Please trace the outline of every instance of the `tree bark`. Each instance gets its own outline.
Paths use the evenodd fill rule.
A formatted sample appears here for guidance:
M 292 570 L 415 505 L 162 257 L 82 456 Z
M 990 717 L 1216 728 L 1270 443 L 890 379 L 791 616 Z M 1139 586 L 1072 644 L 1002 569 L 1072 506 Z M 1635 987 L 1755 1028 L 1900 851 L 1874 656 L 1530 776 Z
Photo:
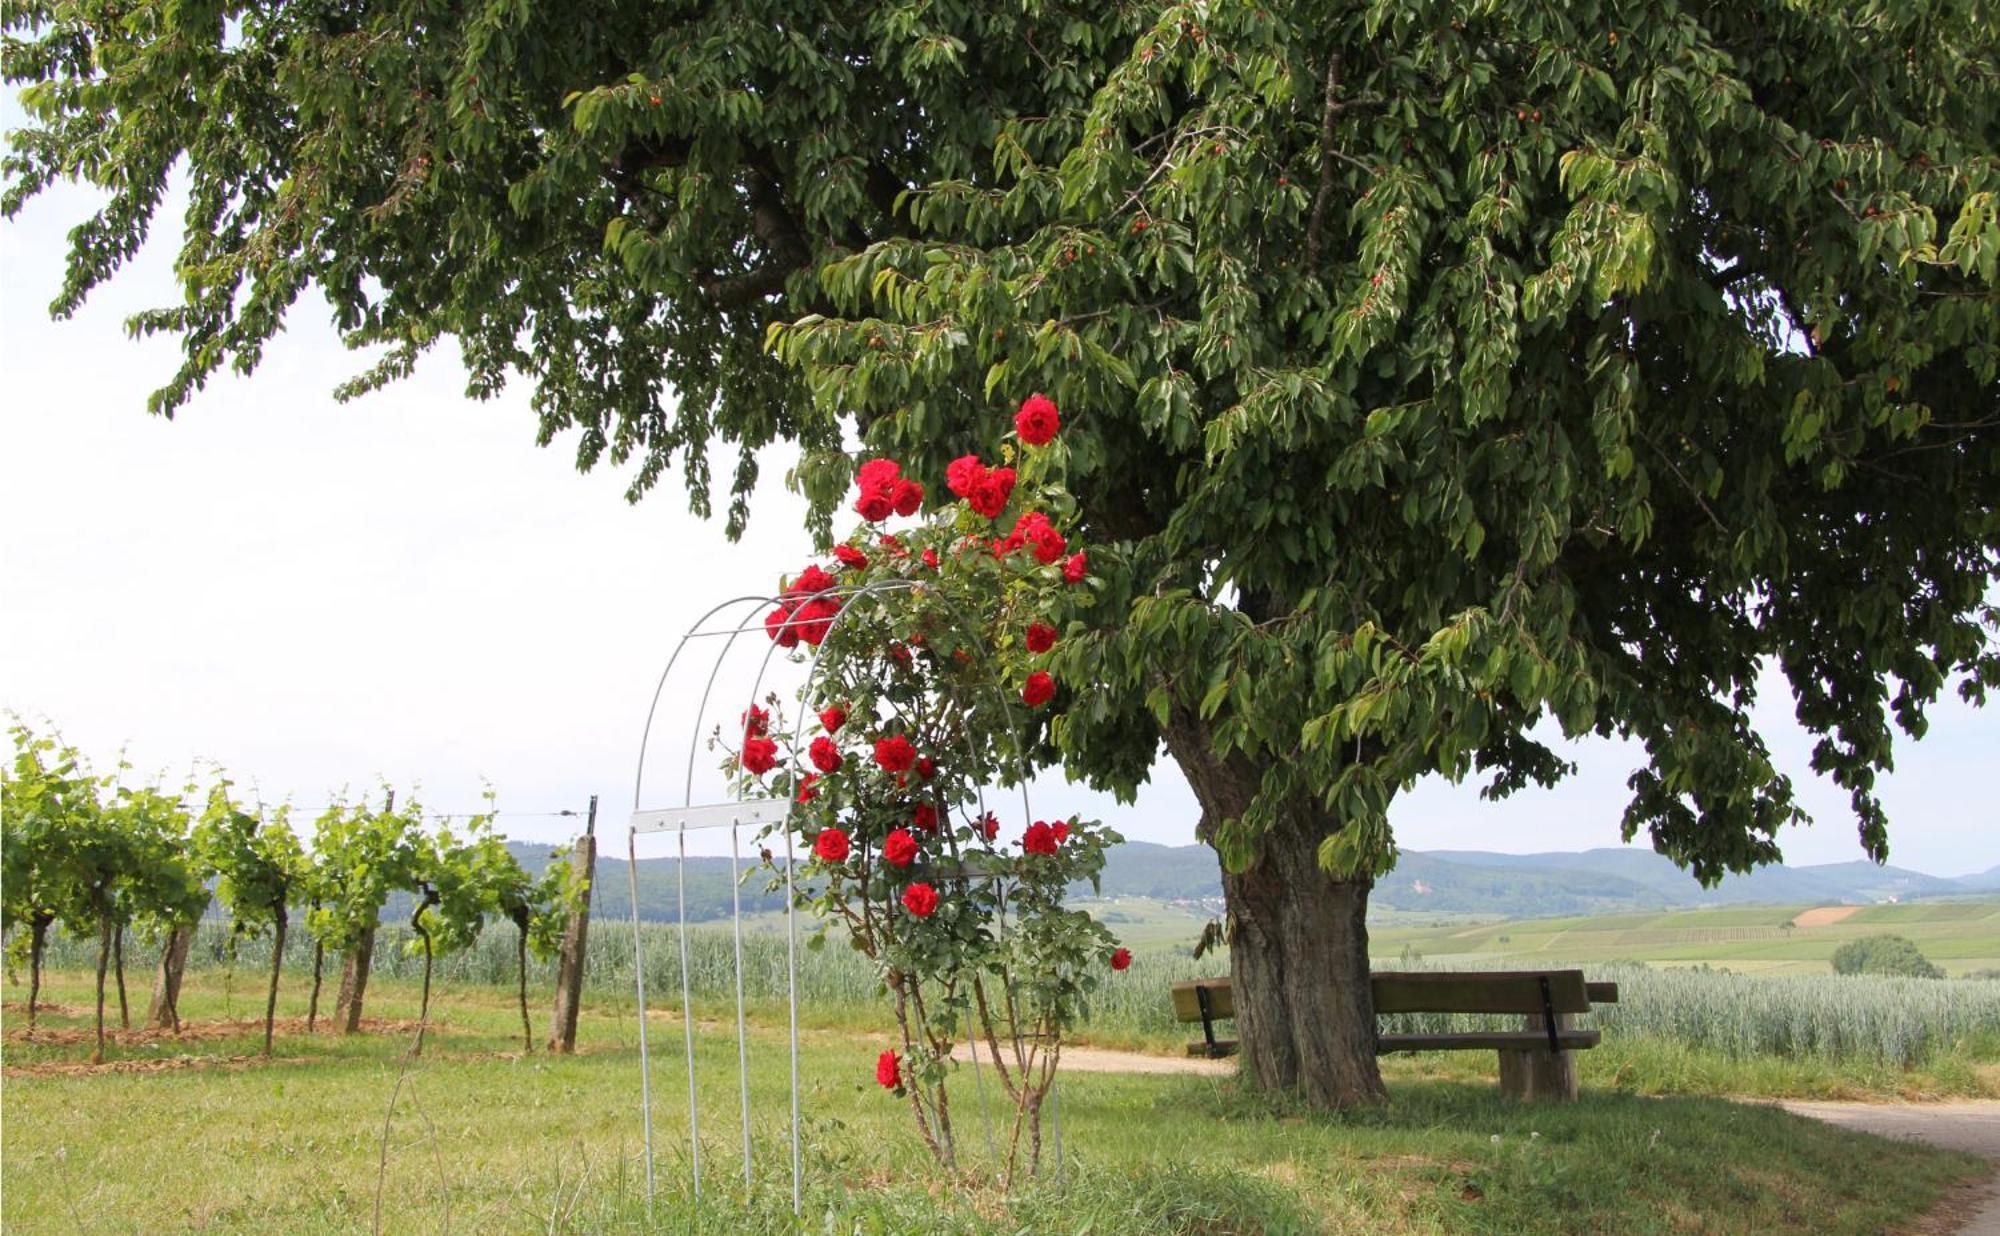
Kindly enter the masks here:
M 102 907 L 99 912 L 101 926 L 100 939 L 100 951 L 96 970 L 95 997 L 95 1043 L 91 1058 L 91 1064 L 101 1064 L 104 1060 L 104 1035 L 105 986 L 111 948 L 113 928 L 108 907 Z
M 433 949 L 431 935 L 419 922 L 415 924 L 423 943 L 424 963 L 419 1022 L 412 1049 L 412 1056 L 420 1056 L 427 1024 L 428 1004 L 431 988 L 433 961 Z
M 518 927 L 517 940 L 517 964 L 519 1007 L 524 1036 L 524 1051 L 530 1055 L 533 1050 L 533 1037 L 527 999 L 527 979 L 526 970 L 528 927 L 523 924 Z
M 275 929 L 272 960 L 267 997 L 266 1022 L 264 1041 L 264 1054 L 268 1057 L 272 1054 L 275 1013 L 283 955 L 287 932 L 288 918 L 285 906 L 281 903 L 275 907 Z
M 322 988 L 325 949 L 324 941 L 315 939 L 312 984 L 309 1002 L 307 1030 L 309 1034 L 316 1031 L 317 1010 Z
M 371 927 L 364 930 L 358 944 L 346 954 L 341 984 L 337 997 L 335 1017 L 344 1035 L 358 1032 L 362 1018 L 363 1002 L 370 969 L 376 929 Z
M 1371 880 L 1336 881 L 1317 864 L 1318 843 L 1340 825 L 1313 804 L 1295 804 L 1258 843 L 1255 860 L 1243 873 L 1222 872 L 1228 915 L 1233 1000 L 1245 1071 L 1263 1089 L 1296 1093 L 1313 1107 L 1343 1108 L 1387 1102 L 1376 1057 L 1365 918 Z M 1184 772 L 1203 810 L 1200 835 L 1210 841 L 1222 820 L 1240 816 L 1258 790 L 1259 771 L 1239 754 L 1215 756 L 1207 727 L 1190 713 L 1175 711 L 1166 732 L 1168 749 Z
M 51 920 L 37 915 L 31 926 L 31 982 L 28 1003 L 28 1028 L 31 1032 L 35 1027 L 36 1016 L 47 934 Z
M 147 1023 L 155 1029 L 179 1031 L 178 1003 L 187 957 L 195 935 L 196 924 L 184 924 L 173 927 L 163 948 L 147 1015 Z
M 113 949 L 116 986 L 119 1002 L 121 1029 L 130 1030 L 129 1008 L 124 969 L 122 944 L 123 938 L 123 927 L 122 923 L 115 926 Z

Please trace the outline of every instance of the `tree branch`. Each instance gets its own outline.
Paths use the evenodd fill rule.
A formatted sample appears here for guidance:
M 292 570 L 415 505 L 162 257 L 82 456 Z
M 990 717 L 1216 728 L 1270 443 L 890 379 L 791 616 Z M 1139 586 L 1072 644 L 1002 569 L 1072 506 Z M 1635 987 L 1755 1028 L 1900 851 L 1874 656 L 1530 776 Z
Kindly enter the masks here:
M 1341 77 L 1342 55 L 1336 51 L 1330 57 L 1325 75 L 1323 111 L 1319 145 L 1320 161 L 1318 184 L 1307 228 L 1305 266 L 1309 272 L 1317 268 L 1320 249 L 1321 230 L 1325 211 L 1330 200 L 1334 178 L 1333 146 L 1335 125 L 1341 107 L 1337 95 Z

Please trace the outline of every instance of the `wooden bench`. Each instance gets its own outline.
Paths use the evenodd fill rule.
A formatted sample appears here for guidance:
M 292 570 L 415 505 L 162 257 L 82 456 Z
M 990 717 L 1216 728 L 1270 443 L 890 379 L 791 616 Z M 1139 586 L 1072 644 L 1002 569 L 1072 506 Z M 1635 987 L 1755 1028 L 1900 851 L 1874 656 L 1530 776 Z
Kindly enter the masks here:
M 1575 1098 L 1578 1090 L 1573 1052 L 1597 1046 L 1601 1033 L 1573 1027 L 1572 1016 L 1618 999 L 1616 983 L 1586 981 L 1581 971 L 1383 972 L 1370 976 L 1375 1014 L 1432 1012 L 1519 1015 L 1525 1018 L 1522 1029 L 1420 1034 L 1376 1034 L 1376 1053 L 1467 1050 L 1497 1050 L 1502 1093 L 1519 1098 Z M 1173 984 L 1172 993 L 1177 1020 L 1202 1023 L 1204 1038 L 1189 1045 L 1189 1054 L 1221 1058 L 1237 1051 L 1237 1040 L 1216 1038 L 1215 1022 L 1234 1017 L 1230 979 L 1213 978 Z

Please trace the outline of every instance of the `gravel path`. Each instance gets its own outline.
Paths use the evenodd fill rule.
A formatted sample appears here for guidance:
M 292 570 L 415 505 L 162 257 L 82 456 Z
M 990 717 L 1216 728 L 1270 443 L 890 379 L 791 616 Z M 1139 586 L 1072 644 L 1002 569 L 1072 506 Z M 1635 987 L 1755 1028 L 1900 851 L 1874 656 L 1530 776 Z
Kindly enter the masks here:
M 1979 1155 L 2000 1166 L 2000 1100 L 1969 1100 L 1920 1104 L 1879 1104 L 1850 1102 L 1786 1101 L 1781 1106 L 1797 1114 L 1884 1136 L 1918 1140 Z M 1944 1229 L 1966 1236 L 2000 1236 L 2000 1192 L 1991 1181 L 1983 1197 L 1972 1198 L 1962 1212 L 1964 1224 Z

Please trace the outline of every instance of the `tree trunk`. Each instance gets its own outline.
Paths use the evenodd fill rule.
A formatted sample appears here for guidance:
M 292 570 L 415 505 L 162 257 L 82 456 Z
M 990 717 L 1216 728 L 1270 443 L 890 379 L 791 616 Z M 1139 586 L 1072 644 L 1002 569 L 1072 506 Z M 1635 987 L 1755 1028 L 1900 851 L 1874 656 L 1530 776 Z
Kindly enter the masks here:
M 31 981 L 28 1002 L 28 1029 L 32 1032 L 35 1027 L 37 1008 L 47 933 L 51 920 L 37 916 L 31 924 Z
M 91 1064 L 101 1064 L 104 1060 L 104 1034 L 105 985 L 112 943 L 113 927 L 108 909 L 100 909 L 100 951 L 96 972 L 95 999 L 95 1013 L 96 1037 L 91 1060 Z
M 519 927 L 517 935 L 517 961 L 519 1005 L 524 1036 L 524 1052 L 532 1055 L 533 1047 L 532 1027 L 528 1009 L 526 968 L 528 927 L 524 924 Z
M 370 969 L 376 929 L 370 927 L 363 931 L 358 944 L 346 954 L 341 984 L 337 997 L 335 1017 L 344 1035 L 358 1032 L 362 1018 L 363 1002 Z
M 122 923 L 115 927 L 113 948 L 116 985 L 119 1002 L 121 1029 L 130 1030 L 129 1009 L 123 962 L 122 942 L 123 938 L 123 927 Z
M 317 1009 L 321 993 L 325 950 L 324 941 L 315 940 L 314 951 L 312 987 L 309 1002 L 307 1030 L 309 1034 L 315 1032 L 316 1028 Z
M 573 873 L 584 881 L 583 890 L 567 921 L 558 956 L 554 1009 L 548 1047 L 551 1052 L 571 1054 L 575 1047 L 584 970 L 596 848 L 594 835 L 588 832 L 575 843 L 570 856 Z
M 275 909 L 275 930 L 272 961 L 267 997 L 266 1022 L 264 1041 L 264 1054 L 268 1057 L 272 1055 L 275 1013 L 283 955 L 287 932 L 288 918 L 285 906 L 280 903 Z
M 420 1057 L 427 1025 L 428 1005 L 431 988 L 433 961 L 432 935 L 420 923 L 412 920 L 423 942 L 424 962 L 419 1022 L 411 1054 Z
M 1295 1092 L 1314 1107 L 1343 1108 L 1387 1101 L 1376 1058 L 1365 919 L 1370 880 L 1337 881 L 1317 865 L 1318 843 L 1339 825 L 1311 803 L 1288 811 L 1275 829 L 1258 839 L 1256 857 L 1245 872 L 1222 874 L 1228 915 L 1233 1000 L 1245 1071 L 1264 1090 Z M 1222 820 L 1240 816 L 1260 784 L 1259 770 L 1238 753 L 1222 759 L 1214 754 L 1206 725 L 1178 710 L 1167 728 L 1167 743 L 1204 809 L 1199 835 L 1209 841 Z
M 179 1031 L 178 1001 L 187 958 L 196 930 L 196 924 L 184 924 L 173 927 L 163 949 L 147 1014 L 147 1023 L 155 1029 Z

